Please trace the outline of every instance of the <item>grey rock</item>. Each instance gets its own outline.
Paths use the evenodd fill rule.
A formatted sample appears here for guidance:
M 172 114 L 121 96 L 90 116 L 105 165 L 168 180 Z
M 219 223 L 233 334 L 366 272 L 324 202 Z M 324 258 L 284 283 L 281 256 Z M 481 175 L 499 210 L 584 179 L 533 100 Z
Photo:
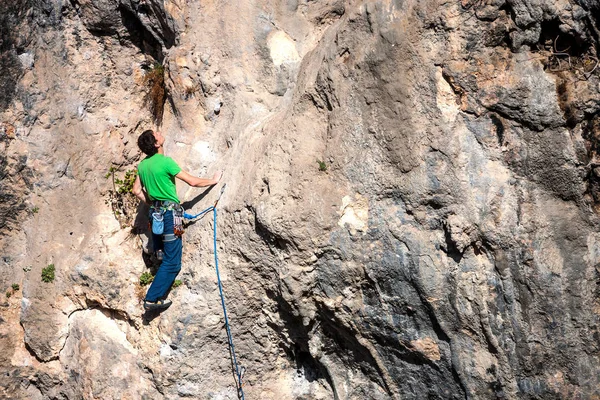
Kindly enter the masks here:
M 139 1 L 133 0 L 120 0 L 120 5 L 125 11 L 124 18 L 133 18 L 138 21 L 125 22 L 129 29 L 135 30 L 141 28 L 146 38 L 150 37 L 157 41 L 162 47 L 168 49 L 177 43 L 177 29 L 172 17 L 166 12 L 162 1 L 152 0 Z M 135 26 L 139 23 L 141 26 Z M 133 26 L 130 22 L 134 22 Z
M 35 55 L 31 53 L 27 52 L 23 53 L 18 56 L 23 68 L 26 69 L 30 69 L 33 67 L 35 60 Z
M 81 18 L 83 23 L 87 29 L 98 34 L 103 34 L 108 35 L 115 34 L 122 26 L 118 0 L 78 0 L 77 5 L 77 11 Z

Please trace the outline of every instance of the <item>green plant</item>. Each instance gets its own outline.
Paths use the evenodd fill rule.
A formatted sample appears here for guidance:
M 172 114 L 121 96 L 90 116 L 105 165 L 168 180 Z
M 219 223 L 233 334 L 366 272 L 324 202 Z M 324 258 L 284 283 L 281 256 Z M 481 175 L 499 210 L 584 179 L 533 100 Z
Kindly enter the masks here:
M 105 173 L 105 178 L 107 178 L 108 179 L 112 175 L 114 178 L 114 172 L 118 171 L 117 170 L 117 168 L 113 166 L 111 166 L 108 171 L 106 175 Z
M 32 214 L 37 214 L 39 211 L 39 207 L 37 206 L 33 206 L 35 207 L 32 207 L 30 211 L 31 211 Z
M 184 283 L 180 280 L 175 280 L 172 285 L 172 287 L 173 289 L 178 287 L 182 285 Z
M 316 160 L 319 166 L 319 171 L 325 172 L 326 170 L 327 172 L 327 166 L 325 162 L 326 161 Z
M 119 186 L 118 189 L 118 193 L 123 194 L 132 193 L 133 186 L 135 182 L 137 174 L 137 168 L 132 170 L 128 170 L 126 171 L 123 179 L 115 179 L 115 183 Z
M 48 266 L 42 269 L 42 275 L 41 273 L 42 280 L 43 282 L 50 283 L 54 281 L 55 277 L 55 268 L 54 264 L 49 264 Z
M 147 272 L 143 272 L 140 277 L 139 280 L 139 282 L 141 286 L 145 286 L 149 284 L 154 280 L 154 276 L 151 273 Z
M 7 291 L 6 293 L 6 297 L 9 298 L 12 296 L 12 292 L 11 291 Z
M 164 109 L 164 105 L 166 98 L 166 90 L 164 78 L 165 71 L 164 66 L 157 62 L 155 62 L 152 67 L 149 68 L 142 79 L 142 83 L 147 87 L 148 91 L 145 97 L 145 102 L 149 107 L 149 109 L 155 120 L 159 125 L 162 120 Z
M 13 283 L 11 286 L 13 291 L 18 291 L 20 288 L 19 284 Z
M 131 193 L 137 176 L 137 169 L 126 170 L 125 174 L 123 179 L 119 179 L 115 174 L 118 170 L 115 166 L 110 166 L 109 170 L 105 176 L 106 179 L 112 177 L 113 191 L 120 194 L 126 194 Z

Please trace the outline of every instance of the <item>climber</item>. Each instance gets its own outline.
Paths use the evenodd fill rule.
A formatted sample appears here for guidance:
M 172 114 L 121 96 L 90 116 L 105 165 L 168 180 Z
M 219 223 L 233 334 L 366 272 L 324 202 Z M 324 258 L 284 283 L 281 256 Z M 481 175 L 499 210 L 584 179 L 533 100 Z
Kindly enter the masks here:
M 218 183 L 222 175 L 221 171 L 216 172 L 212 179 L 208 179 L 196 177 L 182 170 L 172 158 L 164 156 L 163 146 L 165 139 L 159 131 L 146 130 L 138 137 L 138 146 L 147 157 L 139 163 L 138 172 L 133 188 L 133 193 L 142 201 L 149 205 L 153 229 L 153 246 L 158 258 L 162 260 L 158 270 L 144 300 L 144 310 L 167 308 L 173 302 L 166 299 L 167 294 L 181 268 L 183 225 L 182 227 L 183 209 L 180 205 L 176 190 L 175 177 L 194 187 L 205 187 L 212 186 Z

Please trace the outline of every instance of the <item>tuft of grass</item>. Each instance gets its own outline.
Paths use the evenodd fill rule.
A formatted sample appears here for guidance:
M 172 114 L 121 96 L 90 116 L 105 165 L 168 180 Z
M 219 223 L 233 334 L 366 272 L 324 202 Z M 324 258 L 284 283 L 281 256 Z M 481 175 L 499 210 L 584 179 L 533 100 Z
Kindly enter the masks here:
M 14 282 L 11 286 L 11 290 L 7 290 L 6 293 L 6 297 L 7 299 L 11 297 L 14 293 L 20 289 L 19 285 L 15 283 Z
M 172 285 L 172 287 L 173 289 L 178 287 L 182 285 L 184 283 L 180 280 L 175 280 Z
M 319 171 L 326 172 L 328 167 L 327 166 L 325 162 L 326 161 L 316 160 L 319 166 Z
M 50 283 L 54 281 L 55 277 L 55 268 L 54 264 L 49 264 L 48 266 L 42 269 L 42 273 L 41 276 L 43 282 Z
M 194 98 L 195 94 L 199 91 L 199 85 L 194 85 L 192 86 L 186 86 L 184 89 L 184 99 L 189 100 L 187 99 Z
M 141 274 L 139 280 L 141 286 L 145 286 L 149 284 L 154 280 L 154 276 L 149 272 L 145 272 Z
M 31 211 L 32 214 L 37 214 L 39 211 L 39 207 L 37 206 L 33 206 L 35 207 L 32 207 L 30 211 Z
M 161 123 L 164 111 L 164 106 L 166 98 L 166 90 L 164 76 L 165 71 L 164 66 L 157 62 L 155 62 L 145 74 L 142 80 L 142 82 L 148 90 L 145 97 L 145 101 L 148 106 L 155 121 L 159 124 Z

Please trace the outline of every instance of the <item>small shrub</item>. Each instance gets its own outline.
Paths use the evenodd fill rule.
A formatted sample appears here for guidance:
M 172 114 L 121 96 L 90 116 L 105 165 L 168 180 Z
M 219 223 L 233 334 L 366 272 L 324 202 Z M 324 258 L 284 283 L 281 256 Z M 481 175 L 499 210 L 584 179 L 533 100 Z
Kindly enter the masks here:
M 37 214 L 39 211 L 39 207 L 37 206 L 33 206 L 35 207 L 32 207 L 30 211 L 31 211 L 32 214 Z
M 49 264 L 48 266 L 42 269 L 42 273 L 41 277 L 43 282 L 50 283 L 54 281 L 55 277 L 55 268 L 54 264 Z
M 6 297 L 9 298 L 12 296 L 12 292 L 11 291 L 7 291 L 6 293 Z
M 106 175 L 104 177 L 108 179 L 112 175 L 114 178 L 114 172 L 118 171 L 117 170 L 117 168 L 113 166 L 111 166 L 108 171 Z
M 110 166 L 109 170 L 105 176 L 106 179 L 112 177 L 113 191 L 120 194 L 126 194 L 131 193 L 137 176 L 137 169 L 128 170 L 126 171 L 123 179 L 120 179 L 114 175 L 118 170 L 115 166 Z
M 11 286 L 13 291 L 17 291 L 21 288 L 20 287 L 18 284 L 14 283 Z
M 115 179 L 115 183 L 119 186 L 117 190 L 119 194 L 126 194 L 131 193 L 136 179 L 137 173 L 137 168 L 132 170 L 127 170 L 123 179 Z
M 132 225 L 136 214 L 136 211 L 139 201 L 132 191 L 137 175 L 137 169 L 126 170 L 122 180 L 117 176 L 118 168 L 114 166 L 111 166 L 105 176 L 107 179 L 112 178 L 112 188 L 108 193 L 108 197 L 105 201 L 111 208 L 115 217 L 119 222 L 122 228 Z
M 180 280 L 175 280 L 172 285 L 172 287 L 173 289 L 178 287 L 182 285 L 183 282 Z
M 143 273 L 142 273 L 139 279 L 140 284 L 141 286 L 145 286 L 149 284 L 154 280 L 154 276 L 150 273 L 149 272 L 145 272 Z
M 325 162 L 326 161 L 317 160 L 317 162 L 319 166 L 319 171 L 325 172 L 326 170 L 327 172 L 327 166 Z

